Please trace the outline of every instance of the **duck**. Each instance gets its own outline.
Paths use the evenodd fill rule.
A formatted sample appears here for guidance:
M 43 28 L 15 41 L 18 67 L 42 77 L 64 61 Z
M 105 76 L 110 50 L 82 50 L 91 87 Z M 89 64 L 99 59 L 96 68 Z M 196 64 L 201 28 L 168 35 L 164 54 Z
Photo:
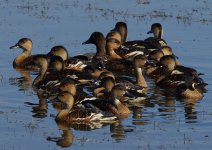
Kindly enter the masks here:
M 184 70 L 179 71 L 176 64 L 175 57 L 171 55 L 165 55 L 167 56 L 163 56 L 160 60 L 160 64 L 163 66 L 159 68 L 160 70 L 160 75 L 157 77 L 156 82 L 157 85 L 164 88 L 176 89 L 179 84 L 183 82 L 185 82 L 188 77 L 188 76 L 192 76 L 193 81 L 196 85 L 197 84 L 204 86 L 206 85 L 204 81 L 196 74 L 198 73 L 194 73 L 192 67 L 191 69 L 183 66 L 181 67 L 184 67 Z
M 101 78 L 99 86 L 95 87 L 93 91 L 93 95 L 96 97 L 103 99 L 107 99 L 112 90 L 113 86 L 114 88 L 115 83 L 115 79 L 113 77 L 109 76 L 104 76 L 106 77 Z
M 124 94 L 126 93 L 126 89 L 123 85 L 119 84 L 115 84 L 112 89 L 108 98 L 106 99 L 93 98 L 89 98 L 84 100 L 82 100 L 81 105 L 86 108 L 96 108 L 106 113 L 111 113 L 118 117 L 126 117 L 131 113 L 129 109 L 125 104 L 124 99 Z
M 185 77 L 187 78 L 182 82 L 179 84 L 178 85 L 176 88 L 175 96 L 180 97 L 178 98 L 189 99 L 194 99 L 199 100 L 203 98 L 203 93 L 207 92 L 206 91 L 205 86 L 200 83 L 198 83 L 194 82 L 194 77 L 191 73 L 190 75 Z
M 77 87 L 83 87 L 83 85 L 91 85 L 95 78 L 97 78 L 102 71 L 101 66 L 99 67 L 88 66 L 81 72 L 76 71 L 74 70 L 64 69 L 64 62 L 62 58 L 58 56 L 53 56 L 50 60 L 48 66 L 49 64 L 48 71 L 50 72 L 45 73 L 45 76 L 40 76 L 41 80 L 39 84 L 35 84 L 37 89 L 41 90 L 48 95 L 52 96 L 58 93 L 58 92 L 66 90 L 74 95 L 76 94 L 75 98 L 77 99 L 81 99 L 83 93 L 82 88 L 81 89 L 77 88 L 82 93 L 77 95 L 73 84 L 75 84 Z M 44 59 L 38 58 L 37 62 L 43 65 L 46 60 Z M 66 89 L 62 90 L 63 88 L 62 89 L 64 83 L 69 89 Z M 68 82 L 68 85 L 66 85 L 66 82 Z
M 150 37 L 144 40 L 144 41 L 152 44 L 152 46 L 156 48 L 157 50 L 157 48 L 161 48 L 163 46 L 167 46 L 167 42 L 163 39 L 162 40 L 163 33 L 163 29 L 161 24 L 159 23 L 153 23 L 151 26 L 151 30 L 146 33 L 148 34 L 153 33 L 154 36 L 152 37 Z
M 73 57 L 69 57 L 68 51 L 65 47 L 61 45 L 57 45 L 57 46 L 52 47 L 50 51 L 50 52 L 46 55 L 50 58 L 54 56 L 59 56 L 63 59 L 64 63 L 64 68 L 77 71 L 82 71 L 87 65 L 87 61 L 88 63 L 89 59 L 87 56 L 83 55 L 77 55 Z
M 84 44 L 82 45 L 89 44 L 94 44 L 96 47 L 96 52 L 92 59 L 92 62 L 96 62 L 94 61 L 98 60 L 106 61 L 111 58 L 107 55 L 106 54 L 105 47 L 106 43 L 105 38 L 103 34 L 104 33 L 99 32 L 95 31 L 97 32 L 93 32 L 88 39 L 89 40 L 87 40 L 81 44 Z
M 69 57 L 68 52 L 68 51 L 65 47 L 61 45 L 57 45 L 57 46 L 52 47 L 50 51 L 49 52 L 48 54 L 47 52 L 47 56 L 50 58 L 54 56 L 60 56 L 63 60 L 65 63 L 67 61 Z
M 153 78 L 156 72 L 156 71 L 160 66 L 157 64 L 161 61 L 160 60 L 164 55 L 164 53 L 160 50 L 156 49 L 156 50 L 151 51 L 148 56 L 148 65 L 146 65 L 145 69 L 145 73 L 148 77 Z
M 134 68 L 134 72 L 136 79 L 136 81 L 134 81 L 126 77 L 116 77 L 116 83 L 120 83 L 124 85 L 127 89 L 128 90 L 134 90 L 140 93 L 144 93 L 142 92 L 146 91 L 147 87 L 148 87 L 145 79 L 142 72 L 144 66 L 147 62 L 147 59 L 145 55 L 139 55 L 135 57 L 133 61 Z
M 115 71 L 119 72 L 120 71 L 124 71 L 129 70 L 128 68 L 131 67 L 132 69 L 132 61 L 128 60 L 122 60 L 120 56 L 119 56 L 113 51 L 111 51 L 115 53 L 108 53 L 106 50 L 106 48 L 109 48 L 106 45 L 106 40 L 104 36 L 101 32 L 93 32 L 89 38 L 89 39 L 82 43 L 83 44 L 94 44 L 96 47 L 96 53 L 93 57 L 91 63 L 91 64 L 102 63 L 105 67 L 107 70 L 111 71 Z M 118 44 L 116 47 L 116 43 L 112 42 L 110 46 L 111 49 L 118 48 L 119 46 Z M 115 39 L 119 37 L 119 40 L 121 40 L 121 38 L 120 34 L 115 34 L 111 37 L 116 37 L 113 39 Z M 106 71 L 105 69 L 104 71 Z M 108 42 L 107 43 L 108 45 Z
M 159 23 L 154 23 L 151 25 L 151 29 L 148 33 L 147 31 L 148 34 L 153 33 L 154 35 L 154 37 L 150 37 L 144 40 L 140 40 L 126 41 L 126 40 L 128 33 L 127 24 L 125 22 L 119 21 L 121 22 L 117 22 L 114 29 L 111 31 L 116 31 L 120 33 L 121 35 L 121 42 L 122 46 L 127 47 L 131 49 L 133 48 L 139 50 L 137 51 L 142 51 L 148 54 L 148 52 L 152 51 L 153 50 L 161 48 L 163 46 L 167 46 L 166 40 L 162 39 L 163 32 L 162 25 Z
M 37 66 L 39 68 L 39 72 L 37 76 L 33 81 L 32 86 L 36 88 L 38 88 L 42 85 L 45 80 L 44 80 L 47 74 L 48 66 L 48 57 L 45 55 L 39 54 L 41 55 L 38 55 L 34 56 L 32 60 L 31 60 L 29 64 Z
M 33 46 L 33 43 L 31 39 L 29 38 L 21 38 L 16 44 L 10 47 L 10 49 L 12 49 L 21 48 L 23 51 L 20 55 L 15 58 L 13 62 L 13 68 L 17 69 L 32 70 L 38 70 L 37 66 L 31 65 L 28 63 L 32 61 L 34 56 L 37 56 L 35 55 L 31 55 L 32 50 Z
M 110 55 L 112 58 L 117 59 L 129 59 L 141 54 L 144 54 L 144 49 L 141 49 L 137 47 L 133 46 L 123 46 L 121 42 L 122 38 L 120 33 L 117 31 L 111 31 L 107 34 L 106 39 L 106 54 Z
M 56 123 L 57 122 L 70 124 L 78 122 L 77 123 L 87 124 L 86 123 L 106 121 L 112 121 L 116 120 L 117 117 L 113 116 L 108 117 L 104 116 L 101 112 L 97 112 L 96 110 L 87 108 L 79 107 L 74 107 L 74 97 L 69 93 L 63 93 L 59 95 L 57 97 L 59 100 L 67 105 L 67 108 L 65 108 L 59 111 L 59 112 L 55 118 Z

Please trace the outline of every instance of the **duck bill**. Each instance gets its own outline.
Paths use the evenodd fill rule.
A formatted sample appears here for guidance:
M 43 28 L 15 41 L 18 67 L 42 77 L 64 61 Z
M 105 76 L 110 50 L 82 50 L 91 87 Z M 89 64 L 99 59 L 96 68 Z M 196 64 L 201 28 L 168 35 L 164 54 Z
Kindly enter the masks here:
M 21 47 L 17 44 L 19 43 L 15 44 L 15 45 L 10 47 L 10 49 L 20 48 Z
M 90 39 L 88 39 L 88 40 L 82 43 L 82 45 L 89 44 L 91 44 L 92 43 Z
M 153 33 L 151 30 L 146 33 L 148 34 Z

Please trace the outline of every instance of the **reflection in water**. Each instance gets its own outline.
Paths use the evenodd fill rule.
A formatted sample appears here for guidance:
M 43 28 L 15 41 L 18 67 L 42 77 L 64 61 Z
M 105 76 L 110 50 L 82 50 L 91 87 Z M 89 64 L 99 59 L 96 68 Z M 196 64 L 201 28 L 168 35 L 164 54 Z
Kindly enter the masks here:
M 29 71 L 18 69 L 15 70 L 20 73 L 21 77 L 14 78 L 10 77 L 9 80 L 9 81 L 11 85 L 15 85 L 18 86 L 20 91 L 27 91 L 32 88 L 31 87 L 33 81 L 30 74 L 30 71 Z
M 110 125 L 110 126 L 111 137 L 113 138 L 117 141 L 124 140 L 126 137 L 126 133 L 128 132 L 132 132 L 134 131 L 136 127 L 134 126 L 123 126 L 121 120 L 120 120 L 115 123 Z
M 165 99 L 160 101 L 159 104 L 160 107 L 158 108 L 159 112 L 175 112 L 176 111 L 175 106 L 175 98 L 173 97 L 168 97 L 170 96 L 166 97 L 165 95 Z M 167 115 L 171 115 L 169 114 L 164 114 Z
M 181 100 L 184 105 L 185 115 L 186 124 L 187 123 L 196 123 L 198 120 L 197 113 L 195 109 L 195 107 L 196 103 L 200 101 L 200 99 L 183 99 Z
M 131 108 L 132 112 L 132 117 L 133 119 L 132 124 L 135 125 L 144 125 L 148 124 L 148 121 L 143 119 L 142 111 L 143 107 L 139 107 L 135 106 Z
M 47 137 L 48 142 L 49 141 L 56 142 L 57 145 L 63 147 L 70 147 L 72 145 L 74 138 L 72 131 L 70 127 L 63 124 L 58 124 L 58 128 L 61 129 L 63 133 L 62 133 L 60 137 Z
M 34 114 L 31 116 L 38 118 L 44 118 L 48 115 L 47 114 L 48 105 L 46 97 L 43 96 L 42 93 L 37 92 L 38 100 L 39 98 L 39 102 L 40 103 L 36 104 L 29 102 L 25 102 L 25 104 L 32 106 L 33 106 L 32 109 L 32 111 L 30 111 Z
M 38 118 L 42 118 L 46 117 L 48 107 L 47 100 L 41 93 L 37 92 L 38 97 L 39 101 L 38 106 L 36 106 L 32 107 L 32 112 L 34 113 L 33 116 L 34 117 Z

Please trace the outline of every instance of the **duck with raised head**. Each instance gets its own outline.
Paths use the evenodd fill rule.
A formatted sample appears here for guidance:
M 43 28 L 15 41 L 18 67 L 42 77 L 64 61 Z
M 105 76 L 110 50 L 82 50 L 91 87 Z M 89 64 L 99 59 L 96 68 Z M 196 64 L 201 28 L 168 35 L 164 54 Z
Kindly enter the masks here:
M 13 68 L 19 69 L 34 70 L 38 70 L 38 68 L 36 66 L 29 64 L 33 59 L 34 56 L 37 56 L 35 55 L 31 55 L 32 50 L 33 46 L 33 43 L 31 39 L 27 38 L 23 38 L 19 40 L 15 45 L 10 47 L 10 49 L 21 48 L 23 51 L 20 55 L 15 58 L 13 62 Z
M 164 46 L 167 46 L 167 42 L 162 38 L 163 36 L 163 29 L 161 24 L 159 23 L 154 23 L 151 25 L 151 29 L 148 33 L 147 31 L 147 34 L 153 33 L 154 36 L 152 37 L 150 37 L 144 40 L 144 41 L 149 43 L 153 45 L 151 46 L 155 46 L 155 48 L 160 48 Z
M 63 93 L 59 94 L 57 98 L 62 102 L 66 104 L 67 106 L 67 108 L 60 110 L 55 119 L 56 122 L 61 122 L 69 124 L 76 123 L 76 122 L 81 123 L 85 123 L 96 122 L 112 121 L 116 120 L 116 118 L 115 116 L 111 116 L 109 117 L 105 116 L 100 112 L 97 111 L 97 110 L 86 108 L 78 107 L 74 107 L 74 98 L 72 95 L 72 94 L 65 92 L 67 93 Z
M 35 79 L 34 80 L 32 84 L 33 87 L 38 88 L 42 85 L 47 74 L 48 66 L 48 57 L 47 59 L 46 55 L 38 55 L 34 56 L 30 63 L 31 64 L 37 66 L 39 69 L 39 73 Z
M 166 40 L 162 39 L 163 31 L 162 25 L 159 23 L 154 23 L 153 25 L 152 23 L 151 30 L 147 33 L 150 34 L 148 33 L 153 33 L 154 35 L 154 37 L 150 37 L 144 40 L 139 40 L 127 41 L 122 44 L 123 46 L 130 47 L 134 47 L 138 49 L 139 49 L 147 54 L 153 50 L 161 48 L 163 46 L 167 46 Z M 120 26 L 122 26 L 121 23 Z
M 112 58 L 121 59 L 127 59 L 132 58 L 138 55 L 143 54 L 145 49 L 141 49 L 137 47 L 133 46 L 123 46 L 121 41 L 122 39 L 122 38 L 121 34 L 117 31 L 111 31 L 107 34 L 106 39 L 106 53 L 112 57 Z
M 96 53 L 92 59 L 92 64 L 101 63 L 105 64 L 106 69 L 110 70 L 111 71 L 121 71 L 125 70 L 131 66 L 132 66 L 132 62 L 128 60 L 121 60 L 120 61 L 121 57 L 117 55 L 114 51 L 111 51 L 115 53 L 111 54 L 112 53 L 106 53 L 106 48 L 108 47 L 104 44 L 106 44 L 106 41 L 104 35 L 100 32 L 93 32 L 87 41 L 83 42 L 83 44 L 94 44 L 96 47 Z M 117 48 L 121 45 L 116 45 L 116 43 L 111 43 L 110 47 L 112 50 L 115 48 Z M 113 35 L 113 37 L 116 37 L 118 35 Z M 121 40 L 121 38 L 119 35 L 119 39 Z
M 139 93 L 145 93 L 147 86 L 146 80 L 145 79 L 143 75 L 143 70 L 144 66 L 147 62 L 147 59 L 145 55 L 139 55 L 135 57 L 133 61 L 135 77 L 136 77 L 136 81 L 134 81 L 126 77 L 116 77 L 116 83 L 120 83 L 124 85 L 127 89 L 127 90 L 132 91 L 130 90 L 134 91 L 137 91 Z
M 57 92 L 60 84 L 64 82 L 74 81 L 76 83 L 74 84 L 81 85 L 90 84 L 93 79 L 97 73 L 97 78 L 99 73 L 101 70 L 101 66 L 97 68 L 93 67 L 93 68 L 88 66 L 85 68 L 84 68 L 82 72 L 78 72 L 73 70 L 68 69 L 64 69 L 64 62 L 62 58 L 58 56 L 53 56 L 49 61 L 49 64 L 45 62 L 49 60 L 45 57 L 45 58 L 36 57 L 38 58 L 36 59 L 35 59 L 33 63 L 41 68 L 42 73 L 40 73 L 36 79 L 39 78 L 39 82 L 38 82 L 35 80 L 34 79 L 33 85 L 38 88 L 43 90 L 43 91 L 47 92 L 46 94 L 50 93 L 49 94 Z M 49 72 L 41 76 L 40 74 L 44 74 L 44 69 L 42 68 L 46 68 L 47 67 Z
M 96 47 L 96 52 L 92 59 L 92 62 L 95 62 L 97 60 L 108 61 L 106 60 L 112 59 L 107 55 L 106 54 L 105 48 L 106 44 L 106 41 L 104 35 L 100 32 L 94 32 L 90 35 L 89 39 L 82 43 L 83 45 L 88 44 L 94 44 Z
M 60 81 L 59 79 L 61 78 L 62 74 L 60 74 L 60 72 L 63 68 L 63 64 L 57 64 L 53 70 L 49 69 L 52 71 L 50 72 L 48 72 L 49 68 L 49 61 L 47 56 L 45 55 L 35 55 L 30 63 L 31 64 L 37 66 L 39 69 L 39 74 L 37 76 L 34 80 L 32 84 L 33 87 L 37 89 L 43 88 L 48 91 L 51 91 L 53 87 L 58 87 L 60 83 Z M 50 64 L 52 60 L 52 59 L 56 60 L 60 62 L 63 62 L 62 58 L 58 56 L 57 56 L 50 58 Z

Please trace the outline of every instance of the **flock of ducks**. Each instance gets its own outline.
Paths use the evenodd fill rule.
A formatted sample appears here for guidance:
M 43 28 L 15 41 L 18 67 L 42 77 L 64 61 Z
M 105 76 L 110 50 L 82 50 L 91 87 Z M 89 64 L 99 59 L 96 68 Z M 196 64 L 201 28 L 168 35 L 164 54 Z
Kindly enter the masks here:
M 10 49 L 19 48 L 24 51 L 13 60 L 13 67 L 17 69 L 33 71 L 37 72 L 37 76 L 34 80 L 32 84 L 33 89 L 38 92 L 51 98 L 52 105 L 59 111 L 55 118 L 56 122 L 67 124 L 84 124 L 94 122 L 108 122 L 116 120 L 118 118 L 127 117 L 131 112 L 128 106 L 134 99 L 144 100 L 148 99 L 147 93 L 148 85 L 145 79 L 149 78 L 153 80 L 157 86 L 163 88 L 177 97 L 191 99 L 201 99 L 205 91 L 206 84 L 200 76 L 201 74 L 197 70 L 182 65 L 173 52 L 171 48 L 163 38 L 163 29 L 161 23 L 156 23 L 152 24 L 151 29 L 148 33 L 153 33 L 153 36 L 143 40 L 127 41 L 128 31 L 126 22 L 117 22 L 114 28 L 105 36 L 100 32 L 93 32 L 88 39 L 81 44 L 94 44 L 96 47 L 96 52 L 93 56 L 80 55 L 69 57 L 67 49 L 63 46 L 56 46 L 51 49 L 49 53 L 43 54 L 31 55 L 33 44 L 31 39 L 27 38 L 21 39 Z

